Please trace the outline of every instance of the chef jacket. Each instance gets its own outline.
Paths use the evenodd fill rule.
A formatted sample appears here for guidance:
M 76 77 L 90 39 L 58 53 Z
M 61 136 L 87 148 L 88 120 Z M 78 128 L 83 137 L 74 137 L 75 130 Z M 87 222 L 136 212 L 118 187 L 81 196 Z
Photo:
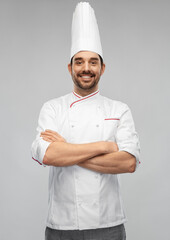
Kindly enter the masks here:
M 43 165 L 43 158 L 47 148 L 51 144 L 40 137 L 40 133 L 48 129 L 54 130 L 64 137 L 68 143 L 76 144 L 80 144 L 101 141 L 113 141 L 117 143 L 120 151 L 125 151 L 135 156 L 138 167 L 139 159 L 139 153 L 140 149 L 138 136 L 135 130 L 134 123 L 129 107 L 125 104 L 119 101 L 112 100 L 101 95 L 98 89 L 96 92 L 83 97 L 74 92 L 49 101 L 44 104 L 40 112 L 37 130 L 37 136 L 32 145 L 32 158 L 36 161 Z M 54 229 L 72 230 L 75 229 L 92 229 L 115 226 L 126 222 L 126 217 L 123 208 L 119 184 L 119 175 L 115 174 L 105 174 L 96 172 L 76 165 L 60 167 L 50 166 L 49 179 L 49 198 L 47 222 L 47 226 Z

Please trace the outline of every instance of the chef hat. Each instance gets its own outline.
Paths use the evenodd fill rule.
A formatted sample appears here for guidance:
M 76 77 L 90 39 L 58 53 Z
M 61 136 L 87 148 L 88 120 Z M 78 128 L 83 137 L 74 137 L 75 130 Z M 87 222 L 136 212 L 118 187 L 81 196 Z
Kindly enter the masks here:
M 72 37 L 71 54 L 71 58 L 77 53 L 80 51 L 90 51 L 94 52 L 98 54 L 103 58 L 102 49 L 98 27 L 94 11 L 93 9 L 88 2 L 82 2 L 78 3 L 73 14 L 72 25 Z

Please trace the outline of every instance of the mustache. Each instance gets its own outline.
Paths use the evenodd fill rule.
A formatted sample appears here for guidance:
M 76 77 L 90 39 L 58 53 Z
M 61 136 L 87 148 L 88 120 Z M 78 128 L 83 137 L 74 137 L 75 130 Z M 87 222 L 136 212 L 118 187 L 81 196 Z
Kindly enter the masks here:
M 83 71 L 77 75 L 79 76 L 86 75 L 95 76 L 95 74 L 93 72 L 89 71 Z

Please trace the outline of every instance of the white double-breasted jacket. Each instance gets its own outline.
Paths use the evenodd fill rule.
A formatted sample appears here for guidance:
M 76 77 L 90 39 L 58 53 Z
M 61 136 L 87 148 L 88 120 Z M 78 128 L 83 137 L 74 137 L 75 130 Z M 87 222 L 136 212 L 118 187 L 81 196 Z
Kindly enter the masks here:
M 43 165 L 42 161 L 46 150 L 50 143 L 45 141 L 40 137 L 40 133 L 46 129 L 50 129 L 56 131 L 65 138 L 67 142 L 76 144 L 103 141 L 114 141 L 118 144 L 119 150 L 128 152 L 135 156 L 138 166 L 139 160 L 139 153 L 140 149 L 138 136 L 135 130 L 134 123 L 129 107 L 125 104 L 121 102 L 112 100 L 106 97 L 100 95 L 99 90 L 87 96 L 82 97 L 73 92 L 61 97 L 49 101 L 44 104 L 40 113 L 37 130 L 37 136 L 32 145 L 32 155 L 33 159 Z M 114 226 L 125 222 L 126 218 L 124 212 L 120 192 L 118 174 L 104 174 L 93 171 L 75 165 L 64 167 L 56 167 L 50 166 L 49 183 L 49 200 L 47 222 L 47 226 L 51 228 L 68 230 L 75 229 L 91 229 Z

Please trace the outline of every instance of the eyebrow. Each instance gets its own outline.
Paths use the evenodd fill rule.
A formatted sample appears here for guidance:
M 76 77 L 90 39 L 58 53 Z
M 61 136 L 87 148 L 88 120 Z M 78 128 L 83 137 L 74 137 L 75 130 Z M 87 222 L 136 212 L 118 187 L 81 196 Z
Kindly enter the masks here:
M 81 60 L 83 59 L 79 57 L 80 58 L 75 58 L 74 61 Z
M 83 60 L 83 58 L 79 57 L 80 58 L 75 58 L 74 61 Z M 94 57 L 93 57 L 91 58 L 90 59 L 90 60 L 94 60 L 99 61 L 99 59 Z
M 90 58 L 90 60 L 94 60 L 99 61 L 99 59 L 94 57 L 92 58 Z

